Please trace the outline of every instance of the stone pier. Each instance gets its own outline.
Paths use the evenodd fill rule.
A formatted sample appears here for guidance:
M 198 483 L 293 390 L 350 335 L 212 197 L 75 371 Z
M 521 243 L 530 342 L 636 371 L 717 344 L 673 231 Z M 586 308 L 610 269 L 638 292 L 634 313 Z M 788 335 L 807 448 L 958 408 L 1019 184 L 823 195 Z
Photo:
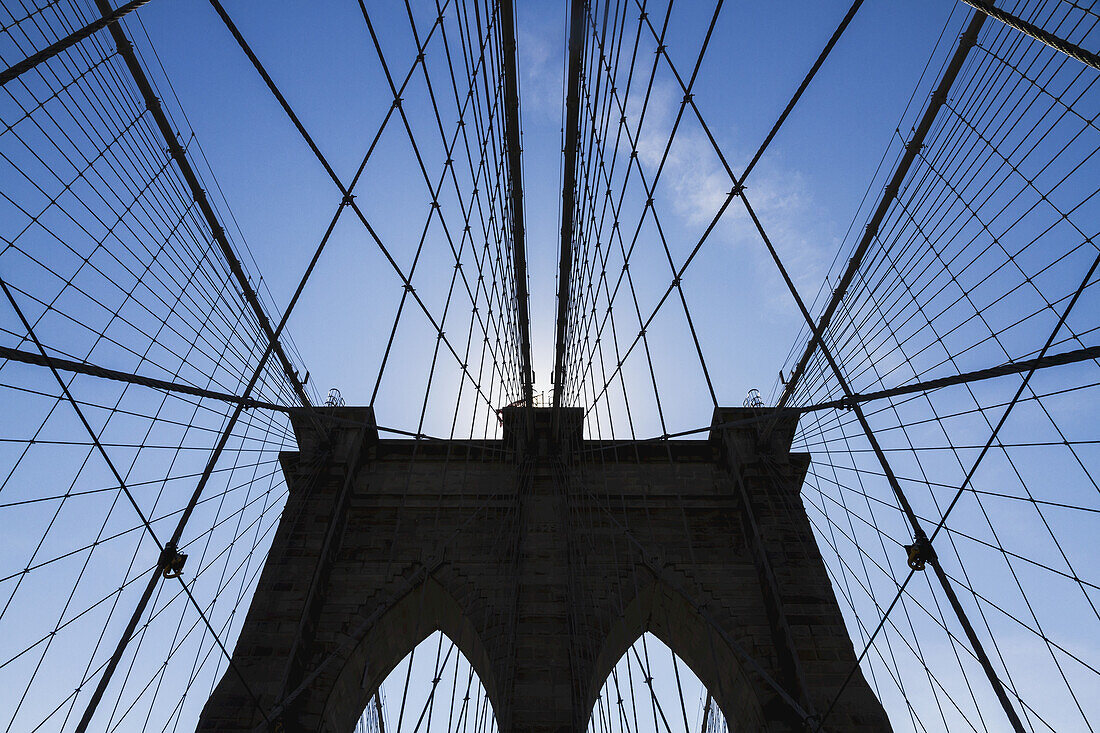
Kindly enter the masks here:
M 804 731 L 828 708 L 855 664 L 855 655 L 799 495 L 810 457 L 790 450 L 797 418 L 760 409 L 719 408 L 706 439 L 635 443 L 582 440 L 579 410 L 506 408 L 501 441 L 381 440 L 369 408 L 342 407 L 292 413 L 300 451 L 281 455 L 290 495 L 228 670 L 203 710 L 199 731 L 285 730 L 348 733 L 382 681 L 419 642 L 439 629 L 455 642 L 480 676 L 503 733 L 583 732 L 597 695 L 612 668 L 638 636 L 649 630 L 677 653 L 708 688 L 734 731 Z M 883 709 L 857 669 L 825 722 L 824 731 L 889 731 Z

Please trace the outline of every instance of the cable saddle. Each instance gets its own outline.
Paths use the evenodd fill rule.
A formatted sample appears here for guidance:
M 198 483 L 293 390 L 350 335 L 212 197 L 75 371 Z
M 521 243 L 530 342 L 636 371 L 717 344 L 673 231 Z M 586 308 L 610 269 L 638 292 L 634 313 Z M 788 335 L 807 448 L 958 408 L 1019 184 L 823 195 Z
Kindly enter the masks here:
M 919 571 L 923 571 L 927 562 L 935 559 L 936 555 L 929 540 L 923 536 L 915 539 L 913 544 L 903 546 L 907 553 L 907 564 L 912 570 Z
M 169 543 L 163 548 L 159 561 L 159 565 L 162 574 L 165 579 L 173 579 L 181 576 L 188 556 L 186 554 L 180 553 L 174 543 Z

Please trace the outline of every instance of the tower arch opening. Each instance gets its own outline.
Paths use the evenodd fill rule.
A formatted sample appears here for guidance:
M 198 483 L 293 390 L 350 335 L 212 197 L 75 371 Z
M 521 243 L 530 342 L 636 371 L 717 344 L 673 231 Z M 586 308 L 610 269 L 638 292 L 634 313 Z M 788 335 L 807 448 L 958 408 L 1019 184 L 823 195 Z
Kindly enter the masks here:
M 710 698 L 711 717 L 716 722 L 721 715 L 723 730 L 727 720 L 734 731 L 766 728 L 766 696 L 759 695 L 758 684 L 743 667 L 740 659 L 724 637 L 684 595 L 659 580 L 653 580 L 638 593 L 611 627 L 595 663 L 589 689 L 590 709 L 596 714 L 599 700 L 607 693 L 609 683 L 614 687 L 620 670 L 642 672 L 641 682 L 648 688 L 647 678 L 658 684 L 651 674 L 653 659 L 659 659 L 673 687 L 677 725 L 666 711 L 667 722 L 658 715 L 653 721 L 659 726 L 653 730 L 674 731 L 685 728 L 684 719 L 691 720 L 692 700 L 698 699 L 697 710 Z M 665 702 L 650 699 L 654 710 Z M 681 704 L 680 691 L 691 691 Z M 587 729 L 603 732 L 600 728 L 593 729 L 591 718 Z M 702 719 L 696 714 L 696 721 L 702 726 Z M 688 730 L 703 730 L 697 726 Z
M 643 632 L 628 648 L 611 670 L 597 694 L 587 725 L 587 733 L 623 733 L 652 730 L 667 733 L 725 733 L 730 729 L 715 697 L 683 659 L 651 632 Z
M 472 730 L 487 733 L 497 730 L 496 717 L 499 704 L 488 655 L 476 630 L 453 596 L 438 582 L 429 577 L 395 603 L 371 626 L 348 656 L 325 700 L 323 716 L 325 729 L 340 733 L 363 730 L 390 733 L 436 730 L 465 730 L 453 727 L 460 718 Z
M 476 731 L 480 733 L 495 733 L 499 730 L 493 705 L 487 690 L 473 665 L 453 639 L 441 631 L 435 631 L 420 642 L 389 672 L 367 704 L 356 724 L 355 733 L 418 733 L 430 731 Z

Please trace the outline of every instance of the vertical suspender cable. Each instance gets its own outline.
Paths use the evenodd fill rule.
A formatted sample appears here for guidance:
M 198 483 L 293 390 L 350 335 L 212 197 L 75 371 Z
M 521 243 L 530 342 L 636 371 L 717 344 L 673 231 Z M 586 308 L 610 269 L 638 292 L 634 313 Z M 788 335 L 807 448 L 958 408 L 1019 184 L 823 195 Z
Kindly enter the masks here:
M 529 308 L 525 238 L 525 226 L 522 171 L 520 119 L 515 18 L 512 0 L 500 0 L 498 7 L 503 46 L 503 71 L 505 110 L 504 117 L 506 131 L 511 207 L 511 228 L 513 255 L 513 271 L 521 354 L 521 376 L 524 405 L 531 407 L 533 400 L 533 379 L 532 375 Z
M 161 105 L 121 25 L 117 22 L 110 25 L 112 37 L 167 145 L 170 155 L 175 161 L 197 205 L 208 225 L 245 299 L 256 318 L 266 339 L 273 342 L 275 353 L 288 380 L 302 405 L 308 407 L 311 403 L 281 344 L 275 336 L 269 320 L 236 255 L 232 248 L 220 223 L 199 182 L 198 178 Z M 107 0 L 96 0 L 96 6 L 105 18 L 113 12 Z
M 997 7 L 988 0 L 960 0 L 960 1 L 1046 45 L 1055 50 L 1096 69 L 1100 70 L 1100 55 L 1082 48 L 1019 17 Z
M 5 85 L 36 66 L 62 52 L 109 25 L 116 23 L 124 16 L 148 3 L 151 0 L 134 0 L 75 31 L 38 52 L 17 63 L 0 73 L 0 86 Z
M 975 46 L 986 16 L 979 12 L 974 12 L 950 62 L 936 89 L 887 189 L 822 318 L 816 324 L 784 268 L 743 192 L 741 196 L 748 212 L 766 244 L 812 333 L 810 341 L 797 368 L 799 375 L 818 346 L 848 399 L 852 398 L 852 392 L 841 370 L 824 341 L 828 322 L 858 270 L 863 257 L 877 234 L 878 228 L 899 191 L 901 185 L 953 83 L 971 50 Z M 1014 731 L 1024 733 L 1023 725 L 991 663 L 928 539 L 861 408 L 860 403 L 852 403 L 852 408 L 914 533 L 915 544 L 928 554 L 928 559 L 946 596 Z M 793 392 L 797 376 L 793 374 L 778 406 L 783 407 Z M 836 697 L 825 714 L 826 718 L 836 701 Z
M 806 348 L 791 374 L 776 406 L 784 408 L 793 396 L 800 379 L 829 327 L 831 319 L 853 280 L 868 250 L 878 234 L 879 228 L 888 213 L 940 110 L 946 101 L 948 93 L 970 51 L 977 41 L 977 35 L 986 17 L 980 13 L 975 13 L 927 106 L 878 204 L 835 289 L 811 336 Z
M 565 386 L 565 359 L 572 264 L 572 254 L 574 219 L 576 163 L 579 138 L 580 95 L 579 89 L 582 72 L 585 28 L 585 21 L 588 5 L 587 0 L 572 0 L 570 14 L 570 29 L 568 43 L 568 73 L 564 134 L 561 233 L 561 243 L 558 280 L 554 380 L 552 386 L 553 400 L 553 417 L 556 426 L 560 418 L 561 397 Z

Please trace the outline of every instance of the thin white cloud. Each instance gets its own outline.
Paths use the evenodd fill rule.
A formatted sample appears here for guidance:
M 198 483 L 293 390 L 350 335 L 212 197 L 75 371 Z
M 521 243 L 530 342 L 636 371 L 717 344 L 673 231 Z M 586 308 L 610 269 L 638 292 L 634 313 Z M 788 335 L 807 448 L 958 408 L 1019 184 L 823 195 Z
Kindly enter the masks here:
M 563 70 L 562 51 L 564 40 L 561 14 L 551 14 L 542 10 L 535 19 L 521 18 L 525 22 L 517 30 L 520 53 L 519 64 L 524 116 L 535 115 L 557 121 L 561 120 Z
M 834 236 L 827 233 L 827 226 L 804 175 L 775 158 L 763 158 L 745 187 L 751 204 L 803 295 L 811 296 L 826 273 L 832 253 L 838 244 Z M 665 162 L 655 199 L 661 215 L 673 214 L 687 230 L 700 233 L 718 213 L 733 184 L 711 145 L 689 110 L 685 114 Z M 744 207 L 737 200 L 727 208 L 711 237 L 713 244 L 737 247 L 752 255 L 757 274 L 775 280 L 776 287 L 767 287 L 773 306 L 789 309 L 791 300 Z M 638 143 L 639 159 L 651 179 L 661 161 L 682 96 L 669 84 L 654 84 Z M 736 172 L 750 158 L 742 145 L 723 145 L 723 155 Z M 636 131 L 643 101 L 639 97 L 628 104 L 628 122 Z M 733 127 L 711 123 L 711 130 L 720 141 L 736 137 Z

